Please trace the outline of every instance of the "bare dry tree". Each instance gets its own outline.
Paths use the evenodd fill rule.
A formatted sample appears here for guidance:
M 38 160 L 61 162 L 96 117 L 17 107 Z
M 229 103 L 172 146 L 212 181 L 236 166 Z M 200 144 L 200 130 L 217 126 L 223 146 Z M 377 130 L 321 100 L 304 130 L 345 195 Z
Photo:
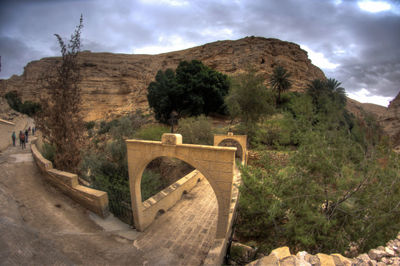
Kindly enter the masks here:
M 61 170 L 76 172 L 81 159 L 80 150 L 82 142 L 83 122 L 80 112 L 81 104 L 81 91 L 79 86 L 80 76 L 80 70 L 78 60 L 78 56 L 81 44 L 80 39 L 81 31 L 83 27 L 83 19 L 81 14 L 80 21 L 67 45 L 58 34 L 55 34 L 59 44 L 62 56 L 61 61 L 57 66 L 50 69 L 40 81 L 43 88 L 46 92 L 46 97 L 41 98 L 42 110 L 37 116 L 36 121 L 37 127 L 41 130 L 46 141 L 55 147 L 56 151 L 54 159 L 55 166 Z

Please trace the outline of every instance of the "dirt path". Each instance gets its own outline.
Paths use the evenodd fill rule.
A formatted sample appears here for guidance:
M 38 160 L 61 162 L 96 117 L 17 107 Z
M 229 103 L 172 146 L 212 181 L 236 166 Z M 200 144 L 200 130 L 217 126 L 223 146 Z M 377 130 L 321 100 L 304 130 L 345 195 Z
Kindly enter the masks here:
M 104 231 L 89 218 L 87 211 L 64 195 L 58 190 L 47 183 L 38 171 L 33 161 L 28 143 L 25 151 L 18 146 L 9 148 L 0 154 L 0 265 L 7 265 L 132 265 L 143 265 L 143 254 L 134 247 L 131 241 Z

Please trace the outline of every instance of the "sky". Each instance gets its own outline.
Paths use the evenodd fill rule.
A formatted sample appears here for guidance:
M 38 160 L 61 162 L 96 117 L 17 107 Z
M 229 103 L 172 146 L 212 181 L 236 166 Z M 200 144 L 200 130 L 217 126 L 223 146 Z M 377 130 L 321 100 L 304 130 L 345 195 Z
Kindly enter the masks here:
M 79 22 L 80 15 L 83 14 L 82 50 L 134 54 L 155 54 L 188 48 L 220 40 L 234 40 L 249 36 L 259 36 L 269 38 L 274 38 L 299 44 L 307 52 L 313 64 L 321 68 L 327 77 L 336 79 L 341 82 L 349 97 L 361 102 L 369 102 L 386 106 L 400 92 L 400 0 L 247 0 L 41 0 L 1 0 L 0 5 L 0 48 L 1 64 L 0 79 L 8 78 L 14 74 L 20 75 L 28 62 L 46 57 L 60 55 L 58 44 L 54 34 L 56 33 L 68 39 Z

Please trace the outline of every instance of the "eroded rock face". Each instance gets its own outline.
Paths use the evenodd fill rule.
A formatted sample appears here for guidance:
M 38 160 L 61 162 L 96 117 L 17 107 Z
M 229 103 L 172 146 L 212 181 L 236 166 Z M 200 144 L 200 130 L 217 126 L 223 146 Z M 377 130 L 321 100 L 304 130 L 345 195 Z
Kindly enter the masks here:
M 391 138 L 396 146 L 400 146 L 400 92 L 396 97 L 396 98 L 391 101 L 387 109 L 387 110 L 384 114 L 380 116 L 379 120 L 384 130 Z
M 306 51 L 302 50 L 299 45 L 275 39 L 269 39 L 258 37 L 247 37 L 234 41 L 219 41 L 184 50 L 156 55 L 140 55 L 84 52 L 80 53 L 80 60 L 82 79 L 81 84 L 83 99 L 83 115 L 87 121 L 96 119 L 105 118 L 111 114 L 122 114 L 138 109 L 148 109 L 146 94 L 147 87 L 154 78 L 158 70 L 170 68 L 175 69 L 180 61 L 196 59 L 201 61 L 208 66 L 226 74 L 231 75 L 244 71 L 247 66 L 251 65 L 268 78 L 275 66 L 281 65 L 292 73 L 293 90 L 301 90 L 313 79 L 325 79 L 324 73 L 318 68 L 311 64 Z M 39 86 L 38 79 L 41 75 L 60 61 L 60 57 L 53 57 L 31 62 L 25 67 L 23 75 L 19 76 L 13 76 L 7 80 L 0 80 L 0 94 L 3 95 L 9 91 L 16 90 L 20 92 L 23 100 L 37 100 L 43 92 Z

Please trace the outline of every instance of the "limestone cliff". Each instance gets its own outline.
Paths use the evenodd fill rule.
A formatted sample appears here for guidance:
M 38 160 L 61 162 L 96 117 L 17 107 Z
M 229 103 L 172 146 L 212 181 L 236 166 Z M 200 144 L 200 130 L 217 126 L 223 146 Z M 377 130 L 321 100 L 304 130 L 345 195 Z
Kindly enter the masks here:
M 155 55 L 141 55 L 82 52 L 79 57 L 82 77 L 81 86 L 83 94 L 83 111 L 85 120 L 91 120 L 105 118 L 111 114 L 122 114 L 137 109 L 147 109 L 146 89 L 148 85 L 154 78 L 159 69 L 176 68 L 180 61 L 196 59 L 201 61 L 208 66 L 226 74 L 233 75 L 244 70 L 248 65 L 252 65 L 268 78 L 275 66 L 279 64 L 292 73 L 293 90 L 299 90 L 305 87 L 308 82 L 316 78 L 325 79 L 324 73 L 318 68 L 311 64 L 306 51 L 302 50 L 299 45 L 275 39 L 268 39 L 260 37 L 247 37 L 234 41 L 219 41 L 184 50 Z M 61 58 L 53 57 L 31 62 L 25 67 L 24 72 L 21 76 L 13 76 L 7 80 L 0 80 L 0 94 L 4 95 L 7 91 L 16 90 L 20 92 L 23 100 L 37 100 L 43 92 L 39 87 L 38 79 L 48 68 L 54 66 Z
M 379 120 L 385 132 L 390 136 L 394 143 L 396 147 L 396 150 L 400 151 L 400 92 L 390 103 L 388 107 L 386 112 L 379 117 Z

